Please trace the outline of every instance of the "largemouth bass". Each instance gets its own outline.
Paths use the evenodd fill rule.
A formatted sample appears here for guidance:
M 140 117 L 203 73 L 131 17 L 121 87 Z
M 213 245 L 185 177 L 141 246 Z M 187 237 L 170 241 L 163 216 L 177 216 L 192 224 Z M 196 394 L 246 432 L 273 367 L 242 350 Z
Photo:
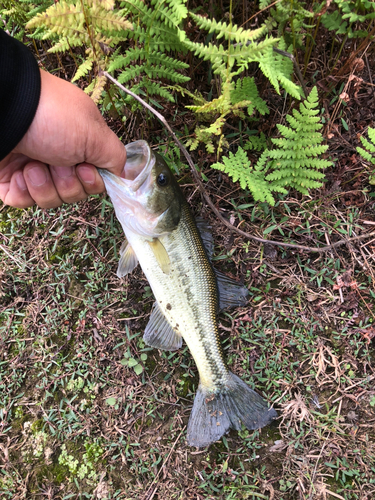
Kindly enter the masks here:
M 201 235 L 177 182 L 165 162 L 157 153 L 153 152 L 145 141 L 137 141 L 126 146 L 127 160 L 124 169 L 124 178 L 116 176 L 105 170 L 99 170 L 127 239 L 120 252 L 120 259 L 117 274 L 121 277 L 132 271 L 139 262 L 156 298 L 144 336 L 146 344 L 160 349 L 173 350 L 180 348 L 184 338 L 199 370 L 200 381 L 187 428 L 187 441 L 190 446 L 204 447 L 219 439 L 231 428 L 239 430 L 242 422 L 248 429 L 261 428 L 277 416 L 274 408 L 269 408 L 267 402 L 227 368 L 219 340 L 217 317 L 219 308 L 234 305 L 244 305 L 248 291 L 237 283 L 214 271 L 209 259 L 212 246 L 207 228 L 200 221 Z

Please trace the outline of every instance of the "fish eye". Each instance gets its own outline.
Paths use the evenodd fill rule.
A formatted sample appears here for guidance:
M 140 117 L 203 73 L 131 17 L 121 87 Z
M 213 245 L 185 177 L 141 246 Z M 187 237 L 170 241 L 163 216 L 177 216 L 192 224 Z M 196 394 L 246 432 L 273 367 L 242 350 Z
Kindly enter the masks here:
M 164 173 L 160 173 L 157 178 L 157 182 L 160 187 L 164 187 L 168 185 L 169 181 L 168 176 Z

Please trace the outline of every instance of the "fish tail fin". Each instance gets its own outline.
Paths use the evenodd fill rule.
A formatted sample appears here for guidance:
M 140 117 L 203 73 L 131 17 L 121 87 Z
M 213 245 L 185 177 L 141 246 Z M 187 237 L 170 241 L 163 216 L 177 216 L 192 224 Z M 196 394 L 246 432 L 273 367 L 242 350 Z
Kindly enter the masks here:
M 211 392 L 204 388 L 200 383 L 195 399 L 188 425 L 187 434 L 187 441 L 189 446 L 204 447 L 220 439 L 231 427 L 240 431 L 242 422 L 249 430 L 261 428 L 269 423 L 278 416 L 274 409 L 269 407 L 266 401 L 237 376 L 229 372 L 228 380 L 222 389 L 216 392 Z

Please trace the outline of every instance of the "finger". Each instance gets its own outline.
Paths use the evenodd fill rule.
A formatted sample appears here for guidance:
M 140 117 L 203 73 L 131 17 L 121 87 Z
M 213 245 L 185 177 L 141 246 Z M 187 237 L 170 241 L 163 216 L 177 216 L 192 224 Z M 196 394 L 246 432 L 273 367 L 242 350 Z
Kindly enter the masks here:
M 22 171 L 16 171 L 12 176 L 10 181 L 6 182 L 0 183 L 0 199 L 7 205 L 18 208 L 27 208 L 33 206 L 35 203 L 28 191 L 28 189 L 24 179 Z
M 96 168 L 92 165 L 85 163 L 76 166 L 76 173 L 82 184 L 83 188 L 87 194 L 98 194 L 104 191 L 105 187 L 101 177 Z
M 34 199 L 36 204 L 42 208 L 54 208 L 60 206 L 63 202 L 59 195 L 53 182 L 48 168 L 45 164 L 37 161 L 32 161 L 25 166 L 24 171 L 24 177 L 30 196 Z
M 53 182 L 59 196 L 64 203 L 75 203 L 88 197 L 83 186 L 76 174 L 76 168 L 72 166 L 67 167 L 61 166 L 50 165 L 50 171 Z

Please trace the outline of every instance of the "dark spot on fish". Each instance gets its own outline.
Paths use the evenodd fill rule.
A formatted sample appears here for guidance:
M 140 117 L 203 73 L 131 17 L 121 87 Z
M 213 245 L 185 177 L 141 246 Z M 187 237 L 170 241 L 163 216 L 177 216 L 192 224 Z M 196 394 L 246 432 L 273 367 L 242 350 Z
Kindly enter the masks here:
M 168 303 L 166 306 L 167 311 L 168 310 L 171 310 L 172 308 L 171 304 Z

